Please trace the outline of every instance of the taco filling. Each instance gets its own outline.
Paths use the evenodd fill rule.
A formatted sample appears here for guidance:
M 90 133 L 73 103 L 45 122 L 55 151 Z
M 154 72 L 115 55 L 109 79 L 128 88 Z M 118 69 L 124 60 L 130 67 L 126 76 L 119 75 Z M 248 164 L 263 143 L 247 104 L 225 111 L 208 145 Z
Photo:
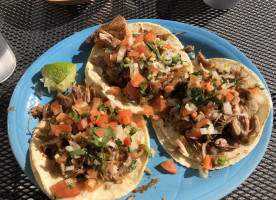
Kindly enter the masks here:
M 147 143 L 142 137 L 146 137 L 141 132 L 145 126 L 145 122 L 141 116 L 135 116 L 128 110 L 119 110 L 112 105 L 110 101 L 94 96 L 94 88 L 86 86 L 74 86 L 72 88 L 72 93 L 67 95 L 58 94 L 51 103 L 46 104 L 43 108 L 39 106 L 32 108 L 31 112 L 36 117 L 41 115 L 45 124 L 43 127 L 37 127 L 33 137 L 40 141 L 39 151 L 48 159 L 54 162 L 54 167 L 52 171 L 59 171 L 59 177 L 63 178 L 50 186 L 51 195 L 61 198 L 73 197 L 79 195 L 84 190 L 91 192 L 101 187 L 105 187 L 105 191 L 113 184 L 120 184 L 124 182 L 124 178 L 135 171 L 138 162 L 142 162 L 140 158 L 144 158 L 151 153 Z M 31 149 L 31 153 L 36 150 Z
M 260 99 L 268 98 L 263 94 L 264 86 L 258 84 L 257 80 L 248 79 L 249 74 L 246 72 L 244 67 L 236 68 L 229 68 L 226 60 L 223 65 L 217 66 L 225 60 L 221 59 L 217 63 L 206 60 L 200 51 L 197 62 L 195 65 L 195 71 L 189 75 L 189 80 L 170 95 L 167 99 L 168 103 L 168 109 L 160 115 L 163 119 L 161 122 L 153 122 L 153 126 L 158 126 L 163 128 L 167 140 L 173 138 L 176 140 L 170 142 L 175 148 L 167 150 L 172 151 L 177 151 L 189 158 L 199 163 L 201 167 L 195 167 L 207 170 L 225 167 L 227 161 L 238 155 L 243 153 L 241 151 L 234 155 L 230 153 L 244 145 L 247 149 L 261 133 L 262 126 L 264 121 L 262 116 L 262 124 L 260 123 L 258 111 L 260 106 Z M 173 132 L 169 132 L 168 125 L 172 127 Z
M 191 67 L 191 63 L 188 57 L 183 56 L 185 50 L 174 46 L 170 38 L 175 37 L 169 30 L 166 34 L 159 33 L 159 26 L 148 23 L 150 28 L 143 28 L 143 23 L 132 24 L 128 25 L 123 17 L 118 16 L 111 22 L 100 27 L 92 36 L 88 38 L 88 42 L 96 43 L 94 49 L 101 49 L 101 53 L 97 52 L 93 53 L 91 63 L 102 68 L 102 76 L 110 87 L 109 94 L 116 96 L 124 95 L 122 100 L 126 103 L 130 103 L 147 104 L 149 100 L 154 98 L 161 93 L 170 93 L 180 83 L 184 82 Z M 178 40 L 176 37 L 172 40 Z

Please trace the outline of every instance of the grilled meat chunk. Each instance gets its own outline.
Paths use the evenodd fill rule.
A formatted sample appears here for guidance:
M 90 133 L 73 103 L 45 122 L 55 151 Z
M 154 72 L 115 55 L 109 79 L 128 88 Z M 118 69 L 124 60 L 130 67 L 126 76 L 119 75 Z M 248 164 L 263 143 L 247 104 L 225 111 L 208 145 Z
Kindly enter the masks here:
M 42 116 L 43 108 L 39 103 L 37 106 L 31 108 L 29 112 L 33 117 L 35 120 L 37 117 L 41 117 Z

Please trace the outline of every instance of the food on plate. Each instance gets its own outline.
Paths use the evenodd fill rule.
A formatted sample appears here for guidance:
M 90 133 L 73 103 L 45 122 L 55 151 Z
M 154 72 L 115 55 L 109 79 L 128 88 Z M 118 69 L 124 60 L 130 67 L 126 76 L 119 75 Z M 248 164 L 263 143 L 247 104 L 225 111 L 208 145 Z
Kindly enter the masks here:
M 248 68 L 240 63 L 229 59 L 219 58 L 206 59 L 200 51 L 198 57 L 194 62 L 194 72 L 190 74 L 188 81 L 182 84 L 174 94 L 167 98 L 168 104 L 168 109 L 164 112 L 159 114 L 160 120 L 152 120 L 152 123 L 159 140 L 168 153 L 178 162 L 184 166 L 202 170 L 206 174 L 208 170 L 220 169 L 236 163 L 248 154 L 256 145 L 261 137 L 262 131 L 270 110 L 271 102 L 269 95 L 262 82 L 256 74 Z
M 158 183 L 159 179 L 160 178 L 155 178 L 151 180 L 152 181 L 147 184 L 137 188 L 131 192 L 135 193 L 139 193 L 137 192 L 143 193 L 149 189 L 151 187 L 157 183 Z
M 54 91 L 65 92 L 75 80 L 76 72 L 76 64 L 71 63 L 59 62 L 58 63 L 54 63 L 45 65 L 41 70 L 41 73 L 43 77 L 42 82 L 44 82 L 44 87 L 48 87 L 48 92 Z
M 149 137 L 145 121 L 141 115 L 135 115 L 129 110 L 117 109 L 112 102 L 107 99 L 96 96 L 94 87 L 86 85 L 73 85 L 69 94 L 65 95 L 58 93 L 50 103 L 48 103 L 43 107 L 39 105 L 33 108 L 30 112 L 36 117 L 41 117 L 42 119 L 34 131 L 30 144 L 30 163 L 37 182 L 43 192 L 51 198 L 90 199 L 116 199 L 125 195 L 134 189 L 141 179 L 150 154 L 149 143 Z
M 156 24 L 145 22 L 140 22 L 129 24 L 128 25 L 124 17 L 118 16 L 110 22 L 103 25 L 97 30 L 87 40 L 88 43 L 95 43 L 88 61 L 85 72 L 87 81 L 89 85 L 93 84 L 100 88 L 103 94 L 118 107 L 122 109 L 129 109 L 134 113 L 143 113 L 145 105 L 152 104 L 158 104 L 154 110 L 161 111 L 166 110 L 167 103 L 162 100 L 163 96 L 168 96 L 182 83 L 186 80 L 188 73 L 192 71 L 192 64 L 183 46 L 176 36 L 167 29 Z M 155 115 L 152 111 L 149 115 Z
M 175 166 L 174 162 L 172 158 L 169 159 L 160 164 L 162 168 L 166 170 L 168 172 L 173 174 L 177 174 L 177 170 Z

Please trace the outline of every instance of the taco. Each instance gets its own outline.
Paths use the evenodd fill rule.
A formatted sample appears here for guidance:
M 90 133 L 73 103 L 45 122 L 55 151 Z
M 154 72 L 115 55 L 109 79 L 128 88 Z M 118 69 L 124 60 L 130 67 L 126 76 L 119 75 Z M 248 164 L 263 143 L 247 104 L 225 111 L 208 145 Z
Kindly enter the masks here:
M 139 115 L 132 115 L 131 110 L 119 110 L 113 106 L 109 100 L 95 96 L 93 88 L 88 86 L 77 86 L 73 85 L 71 93 L 65 96 L 61 94 L 57 95 L 52 102 L 47 104 L 43 107 L 39 105 L 31 109 L 30 112 L 34 117 L 42 116 L 42 120 L 34 130 L 29 149 L 31 167 L 37 182 L 43 192 L 52 199 L 62 198 L 75 199 L 116 199 L 121 197 L 132 191 L 140 181 L 147 163 L 148 157 L 151 153 L 149 147 L 149 136 L 144 119 Z
M 194 72 L 190 75 L 189 80 L 178 89 L 172 96 L 168 97 L 169 106 L 166 112 L 160 114 L 161 120 L 152 120 L 152 124 L 160 142 L 176 161 L 187 167 L 198 169 L 204 169 L 205 171 L 223 168 L 236 163 L 252 151 L 260 139 L 264 125 L 269 114 L 271 106 L 271 100 L 269 95 L 262 82 L 256 74 L 248 68 L 242 64 L 233 60 L 222 58 L 205 59 L 201 52 L 199 52 L 198 59 L 193 61 L 194 67 Z
M 171 92 L 179 84 L 185 81 L 188 74 L 192 69 L 192 64 L 183 46 L 176 36 L 167 29 L 156 24 L 146 22 L 142 22 L 127 24 L 125 18 L 118 16 L 110 22 L 103 25 L 88 38 L 87 42 L 95 43 L 90 56 L 88 60 L 85 73 L 88 84 L 94 84 L 100 87 L 104 95 L 117 106 L 122 109 L 129 109 L 134 113 L 142 113 L 144 110 L 144 105 L 157 101 L 157 110 L 162 111 L 166 107 L 165 102 L 159 101 L 159 96 Z

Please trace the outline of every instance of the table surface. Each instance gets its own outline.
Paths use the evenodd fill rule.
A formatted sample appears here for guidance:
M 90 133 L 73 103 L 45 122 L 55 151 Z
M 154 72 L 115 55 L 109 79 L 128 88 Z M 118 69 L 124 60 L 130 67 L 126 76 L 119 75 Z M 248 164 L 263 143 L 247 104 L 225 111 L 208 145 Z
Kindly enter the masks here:
M 276 62 L 274 57 L 276 53 L 275 42 L 276 44 L 275 31 L 276 23 L 275 19 L 276 5 L 276 0 L 242 0 L 234 8 L 227 10 L 216 10 L 205 5 L 202 0 L 111 0 L 90 0 L 90 2 L 74 6 L 62 6 L 48 3 L 43 0 L 0 0 L 0 30 L 10 45 L 17 58 L 17 66 L 12 76 L 6 81 L 0 84 L 0 187 L 0 199 L 47 199 L 45 195 L 30 182 L 17 163 L 14 157 L 8 140 L 7 125 L 7 109 L 13 91 L 20 78 L 31 64 L 48 49 L 65 38 L 77 32 L 92 26 L 110 21 L 119 13 L 127 19 L 140 19 L 145 18 L 174 20 L 203 28 L 216 34 L 225 39 L 242 51 L 258 68 L 266 80 L 272 96 L 272 101 L 276 104 L 275 69 Z M 249 178 L 242 185 L 222 199 L 276 199 L 276 153 L 276 128 L 274 123 L 271 138 L 266 152 L 261 162 Z

